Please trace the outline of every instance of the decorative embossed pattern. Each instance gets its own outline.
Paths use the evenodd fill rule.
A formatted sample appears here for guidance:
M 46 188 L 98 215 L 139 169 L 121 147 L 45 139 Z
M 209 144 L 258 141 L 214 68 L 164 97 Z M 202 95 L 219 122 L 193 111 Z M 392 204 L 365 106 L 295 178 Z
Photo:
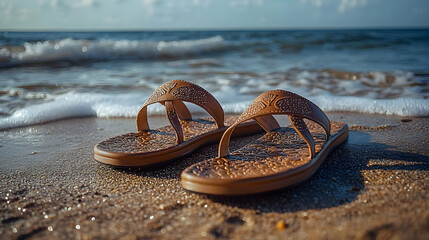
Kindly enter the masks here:
M 178 99 L 191 102 L 202 106 L 206 105 L 208 97 L 209 97 L 209 93 L 203 89 L 199 87 L 197 91 L 196 87 L 198 86 L 194 85 L 196 86 L 187 86 L 179 87 L 173 90 L 172 95 Z
M 267 104 L 265 105 L 271 106 L 272 103 L 278 95 L 276 94 L 268 94 L 264 96 L 263 99 L 263 101 Z
M 297 129 L 297 130 L 301 132 L 308 131 L 307 125 L 305 123 L 304 119 L 303 119 L 300 117 L 295 116 L 291 116 L 290 118 L 291 122 Z
M 277 110 L 271 110 L 270 114 L 271 113 L 278 112 L 276 113 L 285 112 L 296 113 L 305 115 L 309 115 L 313 112 L 312 108 L 307 100 L 296 94 L 291 92 L 278 90 L 274 90 L 269 92 L 264 95 L 257 98 L 257 100 L 253 101 L 248 107 L 242 114 L 238 119 L 241 120 L 252 118 L 266 108 L 270 107 L 274 104 Z M 289 97 L 277 98 L 280 96 L 284 96 L 286 95 Z
M 266 108 L 267 105 L 261 101 L 255 101 L 251 103 L 240 116 L 238 120 L 239 121 L 243 121 L 241 120 L 246 119 L 256 114 L 265 108 Z
M 171 81 L 163 84 L 155 90 L 151 96 L 149 97 L 145 103 L 150 103 L 157 100 L 160 97 L 171 91 L 177 84 L 177 82 Z
M 276 107 L 282 111 L 290 112 L 299 113 L 306 115 L 310 114 L 312 113 L 312 109 L 311 107 L 306 100 L 298 98 L 285 98 L 278 100 L 276 103 Z
M 172 126 L 167 126 L 156 129 L 137 133 L 129 133 L 110 138 L 97 144 L 96 147 L 101 150 L 114 153 L 141 153 L 155 151 L 169 148 L 177 145 L 175 133 Z M 204 133 L 218 129 L 212 118 L 201 118 L 203 119 L 183 120 L 181 122 L 185 141 L 192 139 Z M 225 117 L 225 124 L 230 125 L 236 121 L 236 117 Z
M 310 159 L 307 145 L 303 139 L 290 127 L 283 127 L 283 128 L 267 133 L 253 143 L 246 146 L 232 153 L 228 156 L 223 158 L 215 158 L 195 164 L 184 170 L 185 173 L 206 178 L 219 179 L 250 178 L 270 175 L 291 170 L 309 163 Z M 316 154 L 320 152 L 326 142 L 324 139 L 324 130 L 317 124 L 311 121 L 305 120 L 308 127 L 314 138 L 316 147 Z M 336 134 L 345 127 L 344 123 L 332 121 L 332 135 Z

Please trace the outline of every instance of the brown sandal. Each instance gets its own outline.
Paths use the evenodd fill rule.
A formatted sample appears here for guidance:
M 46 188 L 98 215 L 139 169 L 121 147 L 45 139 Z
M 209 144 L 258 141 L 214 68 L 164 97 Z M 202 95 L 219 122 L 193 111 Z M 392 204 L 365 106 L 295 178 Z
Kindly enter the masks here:
M 243 113 L 236 122 L 227 129 L 222 137 L 219 147 L 219 156 L 193 165 L 184 170 L 181 176 L 182 180 L 182 185 L 185 189 L 202 193 L 220 195 L 237 195 L 258 193 L 282 188 L 302 182 L 312 176 L 333 149 L 347 140 L 349 131 L 346 123 L 330 121 L 322 110 L 309 100 L 291 92 L 280 90 L 273 90 L 264 93 L 257 97 Z M 280 127 L 275 118 L 265 119 L 268 121 L 257 121 L 268 132 L 256 141 L 230 154 L 229 149 L 229 141 L 234 129 L 249 120 L 278 114 L 285 114 L 289 116 L 293 129 L 289 127 Z M 305 118 L 313 121 L 304 120 Z
M 163 84 L 156 90 L 145 103 L 137 115 L 137 128 L 138 132 L 125 134 L 110 138 L 97 144 L 94 148 L 94 158 L 99 162 L 111 165 L 125 167 L 138 167 L 162 162 L 180 157 L 190 153 L 202 146 L 214 142 L 218 142 L 224 132 L 228 128 L 225 124 L 230 125 L 237 119 L 233 117 L 224 117 L 224 113 L 220 104 L 211 94 L 201 87 L 195 84 L 181 80 L 174 80 Z M 149 129 L 147 117 L 147 106 L 155 103 L 162 103 L 166 108 L 166 114 L 171 125 L 154 130 Z M 192 119 L 191 114 L 183 101 L 195 104 L 203 108 L 213 117 L 214 121 L 209 118 Z M 235 136 L 243 136 L 261 132 L 264 130 L 255 122 L 248 122 L 241 127 Z

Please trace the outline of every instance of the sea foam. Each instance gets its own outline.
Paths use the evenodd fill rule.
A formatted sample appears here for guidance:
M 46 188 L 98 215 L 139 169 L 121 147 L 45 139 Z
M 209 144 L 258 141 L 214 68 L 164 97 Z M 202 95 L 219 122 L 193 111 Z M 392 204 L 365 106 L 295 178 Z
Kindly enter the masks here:
M 76 93 L 71 92 L 53 98 L 51 101 L 36 105 L 27 106 L 16 111 L 10 116 L 0 119 L 0 129 L 5 129 L 38 124 L 61 119 L 77 117 L 84 117 L 93 116 L 105 118 L 114 117 L 135 117 L 147 97 L 137 93 L 109 95 L 110 94 Z M 413 99 L 409 98 L 389 99 L 372 99 L 357 97 L 351 97 L 322 95 L 308 98 L 325 111 L 337 111 L 384 114 L 388 115 L 409 116 L 429 116 L 429 99 Z M 241 114 L 250 103 L 250 99 L 245 101 L 240 97 L 241 101 L 232 100 L 221 103 L 226 113 Z M 165 112 L 163 105 L 156 104 L 148 108 L 149 115 L 163 115 Z M 201 108 L 191 106 L 192 112 L 204 112 Z

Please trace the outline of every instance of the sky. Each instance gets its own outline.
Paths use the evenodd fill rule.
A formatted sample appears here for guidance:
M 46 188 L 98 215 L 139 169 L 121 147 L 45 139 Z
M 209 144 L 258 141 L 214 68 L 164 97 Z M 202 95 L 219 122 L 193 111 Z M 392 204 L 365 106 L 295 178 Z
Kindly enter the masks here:
M 219 29 L 260 29 L 339 28 L 429 27 L 429 0 L 169 0 L 26 0 L 0 0 L 0 29 L 6 30 L 130 30 Z

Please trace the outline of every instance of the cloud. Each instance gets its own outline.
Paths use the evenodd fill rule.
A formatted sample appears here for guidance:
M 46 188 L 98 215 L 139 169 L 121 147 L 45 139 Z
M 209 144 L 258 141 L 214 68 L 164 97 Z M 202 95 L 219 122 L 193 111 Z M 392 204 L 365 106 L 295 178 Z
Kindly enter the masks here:
M 230 3 L 231 6 L 236 7 L 247 7 L 253 5 L 259 6 L 263 6 L 264 4 L 264 0 L 232 0 Z
M 155 10 L 158 5 L 162 4 L 162 1 L 158 0 L 142 0 L 141 3 L 148 16 L 152 16 L 154 14 Z
M 339 6 L 338 5 L 338 10 L 341 14 L 342 13 L 348 10 L 355 8 L 355 7 L 364 6 L 367 4 L 367 0 L 341 0 L 341 2 Z
M 10 20 L 13 15 L 14 7 L 13 3 L 7 2 L 4 0 L 0 0 L 0 12 L 1 18 L 5 21 L 6 21 Z
M 108 16 L 107 16 L 103 18 L 103 22 L 106 23 L 112 24 L 113 23 L 118 23 L 116 22 L 120 21 L 120 19 L 116 17 Z
M 334 4 L 334 6 L 338 6 L 337 8 L 338 12 L 343 13 L 354 8 L 364 6 L 367 4 L 367 0 L 337 0 L 338 5 L 331 0 L 300 0 L 301 3 L 308 4 L 318 8 L 322 7 L 324 5 L 332 5 L 330 4 L 326 4 L 329 2 Z
M 49 7 L 52 9 L 62 8 L 65 9 L 77 9 L 93 7 L 98 6 L 101 4 L 100 0 L 38 0 L 38 5 L 42 7 Z
M 5 24 L 16 23 L 20 23 L 24 22 L 28 20 L 29 13 L 31 12 L 29 8 L 19 6 L 19 4 L 10 1 L 4 0 L 0 0 L 0 23 Z
M 96 0 L 82 0 L 78 1 L 73 1 L 75 2 L 71 5 L 77 8 L 84 8 L 96 6 L 99 4 Z
M 303 3 L 308 3 L 314 6 L 319 8 L 320 7 L 323 5 L 323 0 L 299 0 Z
M 30 10 L 26 8 L 20 8 L 17 12 L 17 16 L 19 21 L 23 21 L 27 20 L 28 16 L 28 15 L 30 12 Z
M 40 0 L 38 1 L 39 5 L 44 6 L 48 6 L 52 8 L 56 8 L 58 5 L 58 0 Z

